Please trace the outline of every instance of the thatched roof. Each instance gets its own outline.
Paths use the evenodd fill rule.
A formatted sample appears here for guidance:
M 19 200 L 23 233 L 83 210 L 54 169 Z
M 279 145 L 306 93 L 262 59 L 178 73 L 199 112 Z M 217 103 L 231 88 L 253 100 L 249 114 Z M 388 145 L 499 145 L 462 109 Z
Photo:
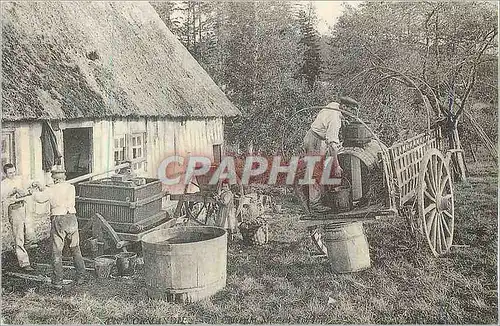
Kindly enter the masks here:
M 150 4 L 145 2 L 34 2 L 2 3 L 2 120 L 9 121 L 32 119 L 59 119 L 151 116 L 181 118 L 225 117 L 238 115 L 239 111 L 227 98 L 203 69 L 168 29 Z

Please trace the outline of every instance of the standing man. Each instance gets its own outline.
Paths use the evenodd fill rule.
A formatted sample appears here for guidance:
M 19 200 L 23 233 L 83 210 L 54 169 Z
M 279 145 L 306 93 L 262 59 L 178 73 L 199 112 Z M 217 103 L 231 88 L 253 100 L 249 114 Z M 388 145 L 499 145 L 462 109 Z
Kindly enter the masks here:
M 34 271 L 30 264 L 29 257 L 24 245 L 25 241 L 26 209 L 26 204 L 22 197 L 31 194 L 30 189 L 25 190 L 23 186 L 21 177 L 16 175 L 16 169 L 14 165 L 10 163 L 3 165 L 3 171 L 6 177 L 1 182 L 1 197 L 3 209 L 2 211 L 7 211 L 8 216 L 11 226 L 13 235 L 16 254 L 20 268 L 26 271 Z
M 340 131 L 342 124 L 342 113 L 337 109 L 345 110 L 347 106 L 357 106 L 357 102 L 348 97 L 339 97 L 340 104 L 337 102 L 332 102 L 327 105 L 328 108 L 322 109 L 318 114 L 304 138 L 304 148 L 306 155 L 327 156 L 331 156 L 334 173 L 334 177 L 341 178 L 342 172 L 338 159 L 338 153 L 341 146 L 339 138 Z M 330 207 L 326 207 L 320 204 L 321 196 L 323 192 L 323 188 L 320 184 L 319 180 L 320 176 L 316 176 L 316 183 L 309 187 L 309 206 L 313 211 L 322 212 L 330 210 Z M 326 143 L 326 151 L 324 145 Z
M 85 275 L 85 267 L 79 244 L 79 236 L 75 205 L 75 187 L 66 181 L 65 169 L 57 168 L 52 171 L 53 185 L 46 187 L 38 183 L 36 184 L 41 192 L 33 192 L 34 200 L 40 203 L 50 201 L 51 217 L 51 232 L 53 273 L 52 284 L 57 288 L 62 288 L 63 273 L 62 258 L 62 254 L 65 240 L 69 240 L 69 245 L 73 258 L 76 271 L 76 278 L 77 284 L 83 284 Z

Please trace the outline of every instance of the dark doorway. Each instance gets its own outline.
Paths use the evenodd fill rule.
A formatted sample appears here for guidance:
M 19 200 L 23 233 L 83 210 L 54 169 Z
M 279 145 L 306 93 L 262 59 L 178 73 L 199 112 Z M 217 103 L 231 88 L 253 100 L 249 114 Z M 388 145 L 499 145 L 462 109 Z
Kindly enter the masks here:
M 63 130 L 64 158 L 64 165 L 67 172 L 67 180 L 72 179 L 92 172 L 92 128 L 68 128 Z

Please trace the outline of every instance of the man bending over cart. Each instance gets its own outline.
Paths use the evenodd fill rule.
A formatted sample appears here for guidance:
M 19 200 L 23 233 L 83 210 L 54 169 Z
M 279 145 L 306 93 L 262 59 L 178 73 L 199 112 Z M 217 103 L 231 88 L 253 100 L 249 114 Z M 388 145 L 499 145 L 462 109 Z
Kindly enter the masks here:
M 305 136 L 303 141 L 303 145 L 306 155 L 331 157 L 334 177 L 341 178 L 342 174 L 342 170 L 337 157 L 341 144 L 339 138 L 340 131 L 342 124 L 342 113 L 337 109 L 345 110 L 349 107 L 357 107 L 358 105 L 356 101 L 348 97 L 340 97 L 339 102 L 331 102 L 326 106 L 330 109 L 325 108 L 320 111 Z M 316 176 L 316 183 L 309 186 L 309 205 L 310 209 L 316 212 L 326 212 L 332 208 L 324 206 L 320 203 L 321 197 L 325 190 Z

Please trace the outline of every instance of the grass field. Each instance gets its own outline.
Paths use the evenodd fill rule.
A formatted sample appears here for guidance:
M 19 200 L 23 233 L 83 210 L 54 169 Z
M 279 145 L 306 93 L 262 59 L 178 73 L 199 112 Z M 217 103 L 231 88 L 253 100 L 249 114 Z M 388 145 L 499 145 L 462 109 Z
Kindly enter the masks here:
M 197 303 L 183 305 L 147 299 L 141 269 L 133 279 L 90 280 L 85 286 L 59 291 L 32 282 L 4 277 L 2 281 L 2 323 L 65 323 L 268 323 L 415 324 L 431 323 L 468 324 L 498 324 L 497 279 L 497 180 L 496 167 L 470 166 L 471 175 L 467 182 L 455 185 L 455 199 L 456 215 L 454 247 L 448 256 L 437 259 L 431 255 L 424 242 L 412 238 L 404 220 L 400 218 L 364 224 L 369 243 L 372 268 L 358 273 L 337 275 L 331 272 L 326 257 L 318 256 L 304 228 L 300 225 L 297 204 L 285 199 L 283 213 L 274 216 L 270 221 L 270 243 L 260 247 L 245 247 L 238 240 L 228 245 L 227 287 L 210 299 Z

